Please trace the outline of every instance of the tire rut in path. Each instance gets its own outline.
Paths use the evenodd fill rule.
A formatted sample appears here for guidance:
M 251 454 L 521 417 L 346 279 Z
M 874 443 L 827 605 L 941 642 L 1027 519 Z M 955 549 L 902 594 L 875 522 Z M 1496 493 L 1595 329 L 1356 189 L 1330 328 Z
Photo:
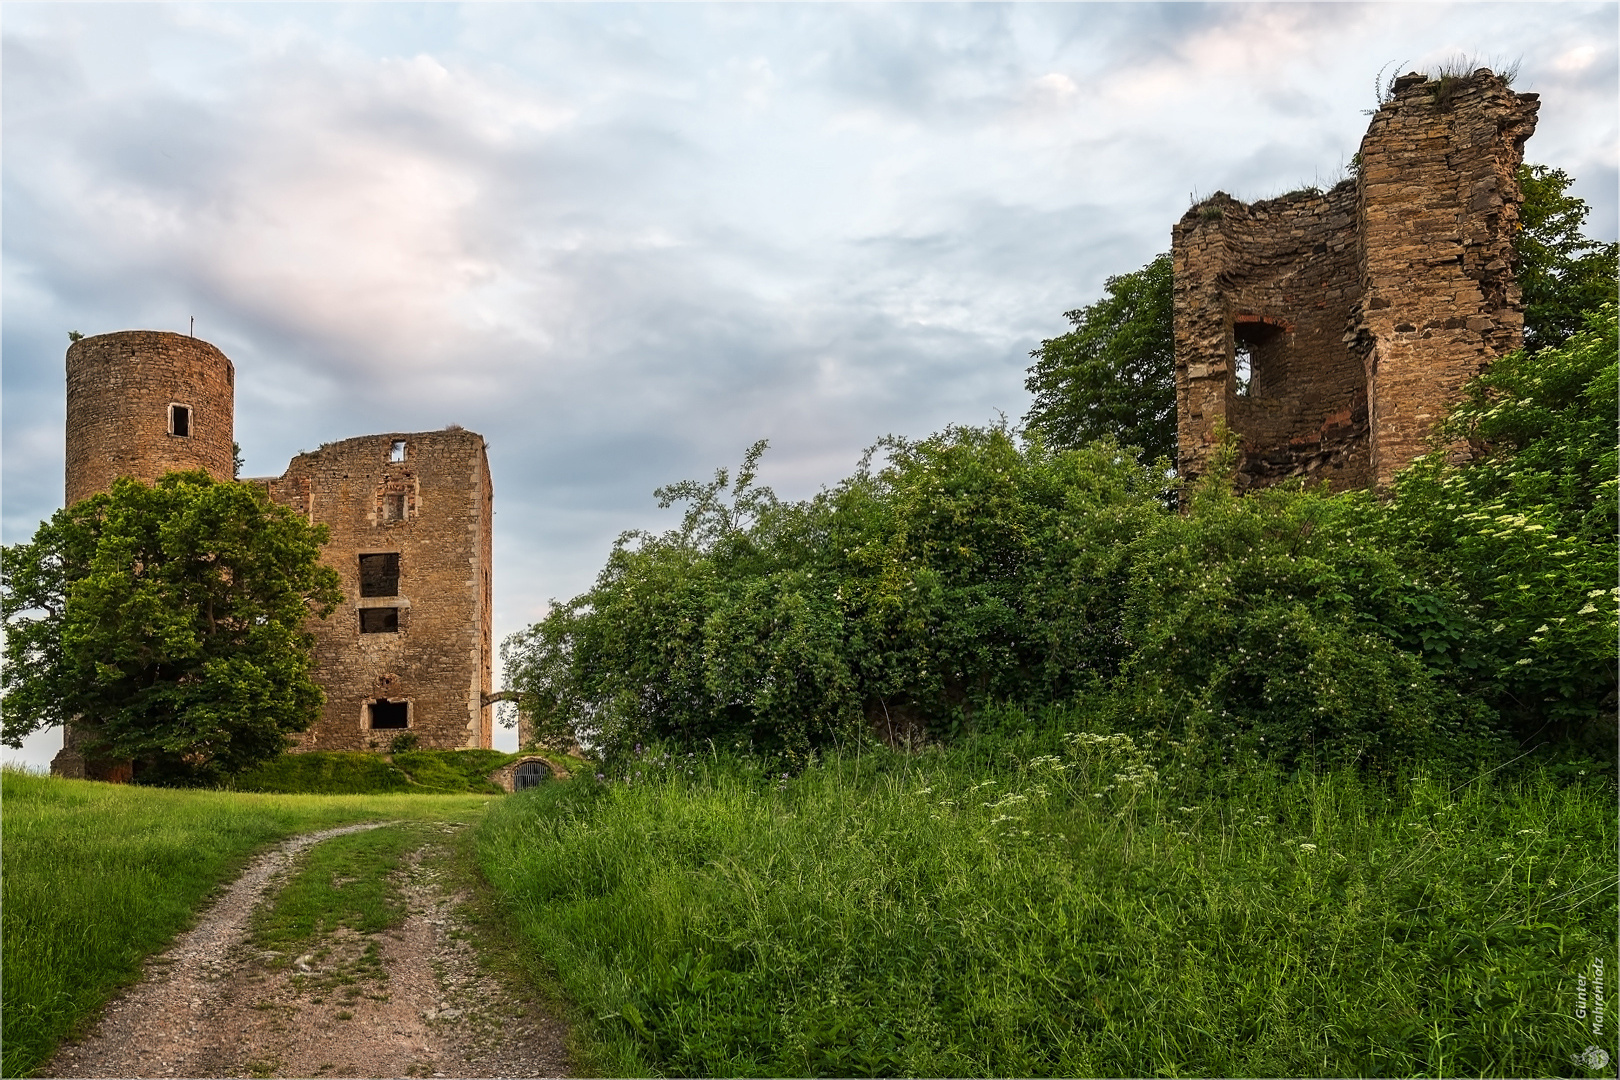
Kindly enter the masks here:
M 58 1051 L 41 1075 L 66 1077 L 409 1076 L 433 1077 L 566 1076 L 565 1028 L 479 966 L 457 909 L 465 896 L 447 894 L 438 873 L 417 849 L 397 877 L 409 913 L 401 926 L 374 936 L 343 929 L 329 933 L 289 967 L 275 954 L 258 952 L 247 941 L 252 912 L 290 867 L 297 854 L 325 839 L 394 823 L 360 824 L 296 837 L 255 859 L 219 901 L 165 953 L 154 959 L 144 980 L 112 1002 L 87 1037 Z

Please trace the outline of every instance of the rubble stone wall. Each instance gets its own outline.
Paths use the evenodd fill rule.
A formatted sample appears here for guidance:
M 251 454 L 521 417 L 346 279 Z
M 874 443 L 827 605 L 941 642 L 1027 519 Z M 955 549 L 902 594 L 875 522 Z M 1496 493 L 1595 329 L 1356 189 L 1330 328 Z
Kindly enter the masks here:
M 85 337 L 71 344 L 66 355 L 66 442 L 65 501 L 70 506 L 92 495 L 109 490 L 115 478 L 133 477 L 149 484 L 168 472 L 201 469 L 221 482 L 233 478 L 234 367 L 221 351 L 205 341 L 177 333 L 136 330 Z M 172 433 L 173 405 L 185 408 L 185 434 Z
M 493 710 L 484 704 L 492 680 L 492 486 L 484 438 L 453 427 L 433 432 L 372 435 L 332 443 L 293 459 L 281 477 L 245 480 L 330 531 L 322 559 L 340 575 L 345 601 L 328 619 L 308 622 L 316 641 L 314 678 L 327 694 L 324 713 L 296 747 L 303 750 L 386 749 L 396 735 L 411 733 L 428 749 L 491 748 Z M 151 482 L 169 471 L 201 468 L 221 482 L 234 477 L 234 368 L 219 349 L 194 337 L 157 331 L 126 331 L 77 340 L 67 352 L 66 497 L 68 505 L 106 489 L 121 475 Z M 66 776 L 128 780 L 128 762 L 86 761 L 83 734 L 70 726 L 52 770 Z M 382 556 L 388 573 L 370 575 L 370 596 L 361 596 L 361 556 Z M 184 410 L 177 433 L 174 407 Z
M 1395 472 L 1426 452 L 1434 428 L 1470 376 L 1521 342 L 1523 320 L 1511 246 L 1520 197 L 1514 177 L 1540 105 L 1535 95 L 1515 95 L 1501 78 L 1484 68 L 1465 78 L 1431 79 L 1413 73 L 1396 81 L 1363 140 L 1354 177 L 1325 192 L 1307 190 L 1249 205 L 1220 193 L 1192 208 L 1172 230 L 1180 472 L 1191 479 L 1205 472 L 1223 427 L 1237 437 L 1238 457 L 1234 482 L 1239 489 L 1268 486 L 1285 479 L 1326 480 L 1334 490 L 1388 483 Z M 1252 378 L 1246 391 L 1237 384 L 1239 354 L 1252 356 Z
M 393 738 L 409 731 L 424 749 L 490 748 L 492 709 L 482 704 L 492 680 L 491 561 L 492 487 L 483 437 L 464 430 L 362 436 L 334 443 L 295 458 L 280 478 L 255 480 L 277 501 L 328 527 L 331 536 L 321 558 L 339 574 L 344 601 L 326 620 L 310 620 L 315 639 L 316 678 L 327 698 L 322 718 L 300 738 L 299 750 L 387 749 Z M 392 594 L 361 596 L 361 557 L 395 556 Z M 381 712 L 373 706 L 389 703 L 405 709 Z

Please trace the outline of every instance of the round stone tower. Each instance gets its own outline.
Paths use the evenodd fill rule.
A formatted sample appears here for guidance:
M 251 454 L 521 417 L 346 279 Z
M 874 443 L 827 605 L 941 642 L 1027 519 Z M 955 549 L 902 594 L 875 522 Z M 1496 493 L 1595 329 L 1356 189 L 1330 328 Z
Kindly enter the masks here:
M 210 343 L 185 335 L 159 331 L 125 331 L 84 338 L 73 343 L 67 351 L 66 478 L 66 506 L 108 489 L 116 478 L 128 476 L 150 483 L 169 471 L 202 469 L 221 482 L 233 478 L 234 367 L 229 359 Z

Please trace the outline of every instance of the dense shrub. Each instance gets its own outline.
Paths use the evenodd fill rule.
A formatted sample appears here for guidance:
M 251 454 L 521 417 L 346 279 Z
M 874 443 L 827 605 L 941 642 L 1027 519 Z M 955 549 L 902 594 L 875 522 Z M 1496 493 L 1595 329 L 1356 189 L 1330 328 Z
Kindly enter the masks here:
M 893 735 L 956 739 L 989 722 L 998 701 L 1033 710 L 1079 698 L 1120 731 L 1164 734 L 1218 759 L 1259 752 L 1286 764 L 1352 762 L 1379 768 L 1415 756 L 1467 765 L 1519 744 L 1611 726 L 1615 709 L 1616 567 L 1616 312 L 1610 304 L 1560 348 L 1508 355 L 1470 385 L 1431 453 L 1381 495 L 1281 488 L 1236 498 L 1217 467 L 1169 513 L 1165 475 L 1107 440 L 1060 452 L 996 425 L 878 443 L 851 478 L 805 502 L 785 503 L 752 483 L 763 443 L 752 448 L 728 497 L 728 473 L 660 490 L 662 501 L 689 505 L 681 527 L 661 535 L 627 534 L 615 547 L 594 589 L 506 643 L 508 678 L 542 726 L 581 732 L 615 759 L 642 742 L 747 745 L 794 763 L 876 726 Z

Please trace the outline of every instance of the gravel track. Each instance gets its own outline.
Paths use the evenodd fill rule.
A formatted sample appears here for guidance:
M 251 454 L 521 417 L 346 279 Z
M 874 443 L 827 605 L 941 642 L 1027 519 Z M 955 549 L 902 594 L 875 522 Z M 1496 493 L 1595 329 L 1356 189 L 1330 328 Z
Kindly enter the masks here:
M 216 904 L 165 953 L 151 960 L 145 979 L 109 1004 L 95 1028 L 84 1039 L 60 1049 L 41 1075 L 65 1077 L 498 1077 L 567 1075 L 564 1026 L 480 966 L 458 909 L 467 897 L 447 892 L 441 876 L 424 856 L 437 840 L 412 853 L 398 878 L 409 915 L 400 927 L 371 936 L 342 928 L 327 935 L 290 964 L 280 954 L 259 952 L 247 942 L 252 912 L 285 877 L 297 854 L 326 839 L 395 823 L 358 824 L 299 836 L 256 858 Z M 439 825 L 446 836 L 462 826 Z

